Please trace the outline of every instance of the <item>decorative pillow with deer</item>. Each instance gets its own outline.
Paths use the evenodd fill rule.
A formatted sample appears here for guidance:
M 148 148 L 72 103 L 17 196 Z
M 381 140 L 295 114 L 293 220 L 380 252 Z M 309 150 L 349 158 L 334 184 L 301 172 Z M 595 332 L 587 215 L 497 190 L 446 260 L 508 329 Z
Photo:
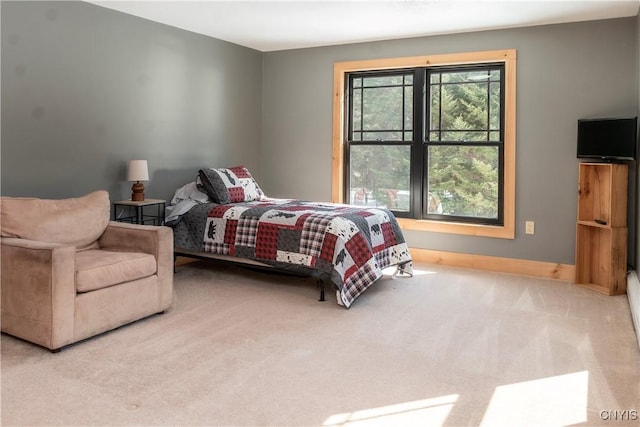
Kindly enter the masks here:
M 265 195 L 246 167 L 242 166 L 237 166 L 230 168 L 220 168 L 216 169 L 212 168 L 199 170 L 197 182 L 198 187 L 209 196 L 212 201 L 222 204 L 261 200 Z

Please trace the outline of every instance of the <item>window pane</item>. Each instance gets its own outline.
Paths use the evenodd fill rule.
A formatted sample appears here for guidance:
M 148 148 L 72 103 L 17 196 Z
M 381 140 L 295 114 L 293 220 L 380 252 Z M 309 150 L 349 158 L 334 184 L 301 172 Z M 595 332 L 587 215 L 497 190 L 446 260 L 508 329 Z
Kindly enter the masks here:
M 406 139 L 406 135 L 412 135 L 414 118 L 413 113 L 413 76 L 404 74 L 361 77 L 353 80 L 351 107 L 350 127 L 352 131 L 351 140 L 366 141 L 411 141 Z M 358 87 L 354 86 L 357 81 L 361 85 Z M 362 133 L 356 135 L 357 131 Z
M 353 100 L 352 121 L 353 131 L 362 131 L 361 125 L 362 126 L 361 120 L 362 116 L 362 110 L 361 106 L 362 96 L 362 90 L 353 90 Z
M 404 127 L 408 130 L 412 130 L 413 126 L 413 87 L 409 86 L 404 88 Z
M 488 126 L 487 120 L 488 114 L 487 83 L 475 83 L 473 84 L 458 84 L 442 86 L 442 129 L 455 130 L 485 130 Z
M 501 136 L 495 138 L 496 132 L 500 135 L 501 119 L 502 115 L 501 104 L 502 97 L 500 80 L 503 74 L 500 69 L 483 69 L 434 72 L 430 72 L 428 123 L 428 129 L 429 141 L 446 142 L 501 141 Z M 435 134 L 437 130 L 443 131 Z
M 501 110 L 500 106 L 501 102 L 501 92 L 500 83 L 490 83 L 490 126 L 492 130 L 500 130 L 500 124 Z
M 363 92 L 363 130 L 402 130 L 403 120 L 403 93 L 401 87 L 394 87 L 390 88 L 365 89 Z
M 457 216 L 494 219 L 498 219 L 499 152 L 498 147 L 476 146 L 430 146 L 428 153 L 428 213 Z
M 442 73 L 442 83 L 463 83 L 467 82 L 488 81 L 490 77 L 488 70 L 477 70 L 475 71 L 468 71 L 448 72 Z
M 369 87 L 392 86 L 401 86 L 403 83 L 403 75 L 395 75 L 391 76 L 383 76 L 362 78 L 364 87 Z
M 428 124 L 430 130 L 436 130 L 440 129 L 440 85 L 431 87 L 430 96 L 430 119 Z
M 410 146 L 372 145 L 350 146 L 350 203 L 356 205 L 377 206 L 399 211 L 409 211 L 410 187 Z

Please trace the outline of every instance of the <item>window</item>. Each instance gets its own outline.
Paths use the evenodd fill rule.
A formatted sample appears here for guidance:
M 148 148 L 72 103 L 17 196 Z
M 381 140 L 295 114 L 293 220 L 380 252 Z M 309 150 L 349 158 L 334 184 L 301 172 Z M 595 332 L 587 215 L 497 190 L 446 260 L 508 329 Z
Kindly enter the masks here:
M 384 206 L 396 211 L 409 212 L 411 149 L 414 136 L 414 125 L 413 102 L 414 84 L 413 73 L 392 72 L 392 73 L 353 74 L 349 76 L 349 104 L 347 122 L 349 127 L 347 142 L 349 147 L 346 158 L 346 167 L 349 172 L 347 184 L 349 198 L 349 203 L 359 205 Z
M 435 68 L 426 70 L 427 80 L 425 121 L 426 137 L 424 143 L 425 148 L 424 185 L 424 196 L 427 202 L 422 216 L 428 218 L 502 225 L 503 199 L 500 184 L 503 180 L 503 134 L 502 129 L 504 105 L 502 94 L 503 64 L 468 66 L 460 68 Z
M 335 67 L 336 98 L 334 105 L 334 168 L 333 201 L 372 206 L 383 206 L 393 210 L 404 228 L 510 238 L 514 236 L 515 142 L 515 50 L 345 63 L 337 63 Z

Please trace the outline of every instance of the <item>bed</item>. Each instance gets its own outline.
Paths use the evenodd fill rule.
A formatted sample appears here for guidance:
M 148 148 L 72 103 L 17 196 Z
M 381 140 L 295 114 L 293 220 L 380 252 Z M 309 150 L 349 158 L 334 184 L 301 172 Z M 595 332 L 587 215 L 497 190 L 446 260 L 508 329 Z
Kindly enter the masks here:
M 316 278 L 321 288 L 321 300 L 324 299 L 325 284 L 331 284 L 336 290 L 337 302 L 347 308 L 368 288 L 382 276 L 382 269 L 397 265 L 396 275 L 412 275 L 411 256 L 400 228 L 393 214 L 387 209 L 266 197 L 247 169 L 239 166 L 234 168 L 200 170 L 196 180 L 177 190 L 168 208 L 167 224 L 173 227 L 175 252 L 178 255 L 230 260 L 262 266 Z

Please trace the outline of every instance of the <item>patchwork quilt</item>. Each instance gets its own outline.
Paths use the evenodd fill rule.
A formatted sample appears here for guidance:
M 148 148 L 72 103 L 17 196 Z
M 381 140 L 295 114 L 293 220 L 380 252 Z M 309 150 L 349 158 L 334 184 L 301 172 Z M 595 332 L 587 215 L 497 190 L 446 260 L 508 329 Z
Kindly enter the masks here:
M 213 206 L 209 211 L 204 232 L 203 251 L 213 253 L 241 257 L 278 265 L 289 264 L 304 266 L 318 272 L 317 276 L 331 281 L 337 288 L 338 302 L 348 308 L 357 297 L 382 276 L 382 269 L 394 265 L 403 265 L 403 270 L 410 273 L 411 257 L 403 235 L 393 214 L 385 209 L 281 199 L 261 199 L 263 200 Z

